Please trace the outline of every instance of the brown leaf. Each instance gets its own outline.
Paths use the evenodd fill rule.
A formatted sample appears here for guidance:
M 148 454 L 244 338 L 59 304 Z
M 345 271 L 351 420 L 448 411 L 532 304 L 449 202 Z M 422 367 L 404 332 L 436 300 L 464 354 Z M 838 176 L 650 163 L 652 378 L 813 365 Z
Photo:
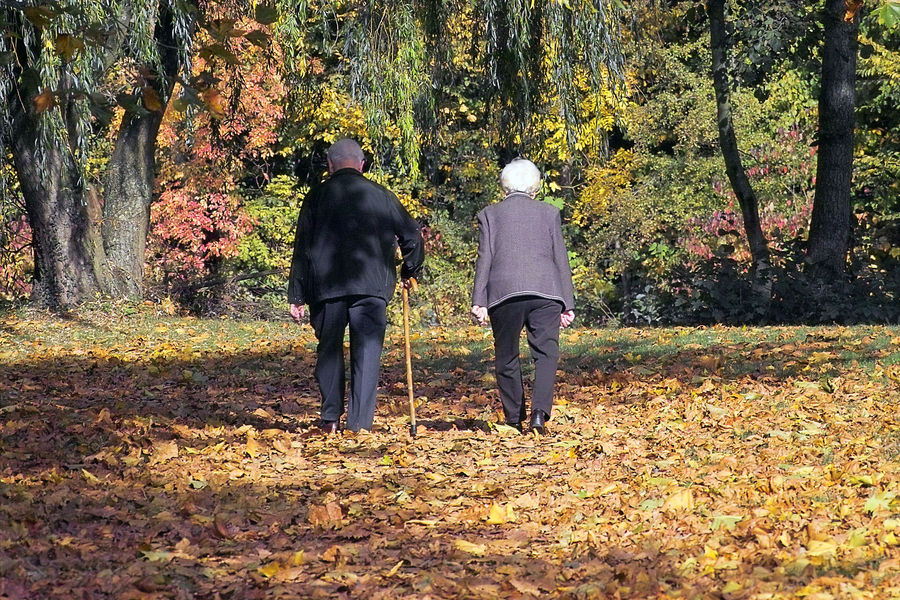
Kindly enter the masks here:
M 56 95 L 49 89 L 45 89 L 43 92 L 34 98 L 35 113 L 39 115 L 57 104 Z
M 309 522 L 314 526 L 325 528 L 334 528 L 340 525 L 342 520 L 342 513 L 340 505 L 335 502 L 330 502 L 325 505 L 312 506 L 309 511 L 308 518 Z
M 512 576 L 509 581 L 521 594 L 529 594 L 539 598 L 542 594 L 540 589 L 535 585 L 531 583 Z
M 151 465 L 165 462 L 173 458 L 179 457 L 179 450 L 176 441 L 170 441 L 170 442 L 154 444 L 153 451 L 151 455 L 150 462 Z
M 142 88 L 143 101 L 146 108 L 153 112 L 163 112 L 163 105 L 160 97 L 156 90 L 148 85 Z
M 233 533 L 231 528 L 225 519 L 221 514 L 217 514 L 214 519 L 214 527 L 215 533 L 222 538 L 229 539 L 233 537 Z

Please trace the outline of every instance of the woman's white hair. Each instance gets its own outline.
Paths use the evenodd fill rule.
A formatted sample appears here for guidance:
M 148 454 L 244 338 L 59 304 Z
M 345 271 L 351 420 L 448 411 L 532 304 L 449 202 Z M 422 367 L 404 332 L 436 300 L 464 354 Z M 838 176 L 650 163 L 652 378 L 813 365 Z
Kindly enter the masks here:
M 541 184 L 541 173 L 534 163 L 526 159 L 515 159 L 504 167 L 500 175 L 500 184 L 505 194 L 519 192 L 534 196 L 539 191 Z

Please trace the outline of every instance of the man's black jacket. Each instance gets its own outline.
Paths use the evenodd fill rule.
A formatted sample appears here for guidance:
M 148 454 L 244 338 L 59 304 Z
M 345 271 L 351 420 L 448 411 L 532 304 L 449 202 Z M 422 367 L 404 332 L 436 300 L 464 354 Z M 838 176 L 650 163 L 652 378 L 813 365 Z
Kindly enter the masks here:
M 403 259 L 401 274 L 403 278 L 415 276 L 424 262 L 424 244 L 419 225 L 408 213 L 393 193 L 382 186 L 370 181 L 353 168 L 337 170 L 328 180 L 311 190 L 303 202 L 298 219 L 288 289 L 288 299 L 291 304 L 311 304 L 338 297 L 357 295 L 375 296 L 389 301 L 396 288 L 396 248 L 399 243 Z

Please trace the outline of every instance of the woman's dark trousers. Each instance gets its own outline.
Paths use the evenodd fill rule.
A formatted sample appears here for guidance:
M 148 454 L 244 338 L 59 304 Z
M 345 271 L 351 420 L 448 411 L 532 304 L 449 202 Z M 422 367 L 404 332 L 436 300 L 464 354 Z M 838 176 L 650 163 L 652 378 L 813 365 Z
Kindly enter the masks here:
M 310 320 L 318 340 L 315 375 L 322 396 L 321 415 L 322 421 L 339 421 L 344 409 L 345 372 L 343 346 L 344 333 L 349 323 L 350 353 L 350 393 L 347 408 L 346 427 L 354 432 L 363 429 L 371 430 L 373 424 L 381 357 L 386 327 L 386 302 L 382 298 L 367 296 L 349 296 L 322 301 L 310 306 Z
M 494 337 L 496 378 L 505 417 L 508 423 L 518 423 L 527 419 L 519 353 L 519 342 L 522 329 L 526 328 L 528 342 L 534 362 L 535 372 L 530 411 L 541 410 L 549 417 L 552 408 L 556 374 L 559 356 L 559 333 L 562 304 L 556 301 L 535 297 L 524 297 L 508 300 L 490 309 L 489 314 Z

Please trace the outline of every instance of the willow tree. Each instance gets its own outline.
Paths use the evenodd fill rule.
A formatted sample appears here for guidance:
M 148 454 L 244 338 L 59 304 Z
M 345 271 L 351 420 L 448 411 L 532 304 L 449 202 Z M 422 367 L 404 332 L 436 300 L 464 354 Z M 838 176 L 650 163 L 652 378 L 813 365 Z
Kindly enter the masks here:
M 138 297 L 142 292 L 144 256 L 155 170 L 154 157 L 158 127 L 178 81 L 194 100 L 204 95 L 190 76 L 192 51 L 236 63 L 229 40 L 248 33 L 233 26 L 242 17 L 252 17 L 270 30 L 251 39 L 258 44 L 278 43 L 287 80 L 305 68 L 304 42 L 311 24 L 324 24 L 338 52 L 349 60 L 352 95 L 363 104 L 373 132 L 390 123 L 400 129 L 405 164 L 415 169 L 423 130 L 427 130 L 431 94 L 441 86 L 441 65 L 452 59 L 443 38 L 445 21 L 463 6 L 478 15 L 485 77 L 496 100 L 496 117 L 513 140 L 522 129 L 541 89 L 556 90 L 557 108 L 573 132 L 578 126 L 576 77 L 587 77 L 595 88 L 620 82 L 623 69 L 617 38 L 616 0 L 576 0 L 564 3 L 553 0 L 378 0 L 340 1 L 274 0 L 264 5 L 253 2 L 193 0 L 28 0 L 8 2 L 0 14 L 0 156 L 11 150 L 34 238 L 35 270 L 33 278 L 34 301 L 51 306 L 66 306 L 100 295 Z M 89 164 L 95 146 L 103 140 L 110 114 L 121 117 L 112 152 L 105 165 Z M 214 42 L 200 49 L 195 34 L 201 24 Z M 536 66 L 549 59 L 553 64 L 552 77 L 542 77 Z M 335 23 L 337 13 L 351 15 L 347 22 Z
M 176 75 L 187 65 L 196 6 L 180 1 L 98 0 L 90 2 L 15 3 L 3 10 L 0 23 L 3 32 L 0 89 L 0 152 L 10 151 L 33 233 L 34 259 L 33 298 L 41 304 L 56 306 L 72 304 L 97 295 L 135 296 L 140 293 L 154 172 L 154 148 L 163 108 L 172 91 Z M 117 104 L 124 107 L 111 154 L 98 179 L 88 176 L 87 164 Z M 113 96 L 110 78 L 128 78 L 117 98 Z

